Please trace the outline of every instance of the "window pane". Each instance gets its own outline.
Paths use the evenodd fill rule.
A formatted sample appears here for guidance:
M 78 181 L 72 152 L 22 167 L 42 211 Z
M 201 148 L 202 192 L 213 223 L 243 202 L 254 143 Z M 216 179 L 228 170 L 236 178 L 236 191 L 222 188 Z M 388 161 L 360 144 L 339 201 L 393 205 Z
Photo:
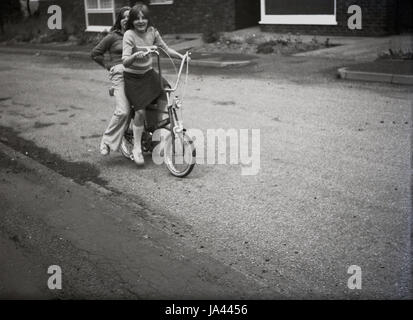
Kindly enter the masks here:
M 87 0 L 87 8 L 90 9 L 97 9 L 98 7 L 98 0 Z
M 112 26 L 114 22 L 113 21 L 113 14 L 111 13 L 89 13 L 88 16 L 89 26 Z
M 100 0 L 100 8 L 103 9 L 112 9 L 112 0 Z

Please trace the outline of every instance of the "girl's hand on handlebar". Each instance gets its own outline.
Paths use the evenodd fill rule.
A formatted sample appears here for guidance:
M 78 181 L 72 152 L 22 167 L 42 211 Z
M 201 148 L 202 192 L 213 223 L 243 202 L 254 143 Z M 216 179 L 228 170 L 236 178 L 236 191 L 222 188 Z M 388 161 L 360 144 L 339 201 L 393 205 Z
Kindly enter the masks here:
M 154 52 L 154 50 L 147 50 L 145 51 L 139 51 L 135 53 L 134 54 L 135 58 L 137 59 L 141 59 Z
M 135 59 L 140 59 L 144 58 L 147 54 L 147 52 L 142 51 L 138 51 L 139 52 L 135 52 L 133 55 Z
M 190 56 L 188 55 L 186 58 L 187 62 L 189 63 L 191 60 Z M 185 55 L 180 55 L 180 59 L 183 60 L 185 59 Z
M 157 46 L 147 46 L 143 47 L 136 47 L 136 48 L 138 51 L 133 54 L 134 58 L 137 59 L 141 59 L 150 54 L 156 52 L 157 48 Z
M 159 48 L 157 46 L 153 45 L 151 46 L 137 46 L 135 47 L 138 52 L 141 51 L 146 52 L 146 53 L 155 51 Z

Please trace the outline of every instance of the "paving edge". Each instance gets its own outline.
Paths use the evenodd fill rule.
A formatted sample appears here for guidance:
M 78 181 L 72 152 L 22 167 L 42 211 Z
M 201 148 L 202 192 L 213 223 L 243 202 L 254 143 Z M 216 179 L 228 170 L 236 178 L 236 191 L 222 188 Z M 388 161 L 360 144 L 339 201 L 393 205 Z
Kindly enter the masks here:
M 384 73 L 369 72 L 359 71 L 352 71 L 347 68 L 348 67 L 344 67 L 337 70 L 340 78 L 348 80 L 357 80 L 366 81 L 379 82 L 395 84 L 409 85 L 413 85 L 413 75 L 404 75 Z
M 21 162 L 26 168 L 35 170 L 40 174 L 46 174 L 52 176 L 56 180 L 60 181 L 65 184 L 75 185 L 82 187 L 82 185 L 76 183 L 72 178 L 66 177 L 55 171 L 51 169 L 39 162 L 5 144 L 0 141 L 0 151 L 16 161 Z M 93 191 L 98 194 L 106 196 L 115 195 L 112 191 L 91 181 L 86 181 L 83 186 Z M 144 208 L 140 207 L 138 208 L 141 210 Z
M 68 52 L 55 50 L 45 49 L 14 48 L 0 46 L 0 53 L 21 54 L 26 54 L 38 56 L 42 55 L 49 56 L 58 56 L 62 57 L 66 59 L 86 59 L 90 60 L 90 54 L 86 52 L 80 51 L 74 51 Z M 228 61 L 224 61 L 202 60 L 192 59 L 190 63 L 191 66 L 204 67 L 222 68 L 229 67 L 240 67 L 245 66 L 250 64 L 252 62 L 250 60 Z M 169 61 L 169 58 L 161 58 L 161 61 Z

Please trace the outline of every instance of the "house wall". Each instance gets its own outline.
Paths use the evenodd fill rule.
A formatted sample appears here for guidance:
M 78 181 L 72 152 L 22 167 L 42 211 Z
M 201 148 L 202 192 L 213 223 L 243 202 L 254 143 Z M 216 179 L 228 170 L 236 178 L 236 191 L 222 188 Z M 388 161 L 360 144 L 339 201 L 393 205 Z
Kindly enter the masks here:
M 239 29 L 257 25 L 260 18 L 260 0 L 235 0 L 235 29 Z
M 258 24 L 260 17 L 256 11 L 259 6 L 260 0 L 174 0 L 173 5 L 152 5 L 151 10 L 154 23 L 161 33 L 199 33 L 207 31 L 229 31 Z M 383 35 L 395 33 L 400 29 L 397 23 L 401 21 L 401 15 L 407 16 L 406 9 L 400 9 L 400 2 L 412 0 L 337 0 L 337 19 L 338 25 L 275 25 L 269 24 L 260 26 L 265 31 L 301 33 L 306 34 L 358 35 Z M 63 17 L 63 25 L 70 34 L 85 31 L 84 0 L 41 0 L 39 9 L 42 16 L 47 16 L 47 9 L 49 5 L 55 4 L 61 6 Z M 358 4 L 363 10 L 363 30 L 348 30 L 347 23 L 348 18 L 347 9 L 351 4 Z M 128 4 L 134 5 L 137 0 L 116 0 L 116 9 Z M 406 17 L 403 21 L 412 21 Z M 149 4 L 148 0 L 142 1 Z
M 400 32 L 412 32 L 413 30 L 413 4 L 412 0 L 398 0 L 397 12 L 398 30 Z
M 236 29 L 235 22 L 235 0 L 174 0 L 174 3 L 170 5 L 154 5 L 150 6 L 151 13 L 151 17 L 155 26 L 159 29 L 161 33 L 201 33 L 207 31 L 230 31 Z M 132 5 L 137 1 L 131 1 Z M 147 3 L 150 1 L 142 1 Z
M 374 36 L 385 35 L 397 32 L 397 0 L 337 0 L 337 25 L 285 25 L 265 24 L 260 26 L 263 31 L 280 32 L 287 32 L 307 34 L 345 35 L 352 36 Z M 360 6 L 362 10 L 362 30 L 350 30 L 348 27 L 348 19 L 351 15 L 347 13 L 348 7 L 355 4 Z
M 63 26 L 69 34 L 83 32 L 86 28 L 84 5 L 84 0 L 43 0 L 39 2 L 39 13 L 41 17 L 47 17 L 48 15 L 47 10 L 50 5 L 56 5 L 60 6 L 62 10 L 62 14 Z
M 86 28 L 85 13 L 84 0 L 43 0 L 39 2 L 39 11 L 41 16 L 45 17 L 48 15 L 47 10 L 50 5 L 59 5 L 62 9 L 63 26 L 69 34 L 75 33 L 79 33 L 83 32 Z M 115 0 L 115 9 L 117 10 L 124 6 L 130 5 L 130 0 Z

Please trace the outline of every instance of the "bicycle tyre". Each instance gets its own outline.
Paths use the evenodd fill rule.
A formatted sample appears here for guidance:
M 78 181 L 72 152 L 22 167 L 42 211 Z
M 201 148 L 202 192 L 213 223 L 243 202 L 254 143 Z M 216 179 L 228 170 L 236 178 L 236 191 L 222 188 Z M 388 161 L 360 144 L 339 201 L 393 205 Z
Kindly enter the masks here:
M 184 153 L 182 160 L 183 163 L 177 163 L 174 159 L 176 160 L 176 155 L 175 158 L 172 154 L 172 144 L 173 140 L 172 135 L 169 136 L 165 144 L 164 153 L 164 162 L 168 170 L 175 176 L 181 178 L 185 177 L 190 174 L 194 167 L 196 162 L 196 149 L 193 142 L 189 136 L 183 133 L 179 133 L 180 137 L 174 139 L 175 141 L 178 139 L 183 141 L 183 145 Z

